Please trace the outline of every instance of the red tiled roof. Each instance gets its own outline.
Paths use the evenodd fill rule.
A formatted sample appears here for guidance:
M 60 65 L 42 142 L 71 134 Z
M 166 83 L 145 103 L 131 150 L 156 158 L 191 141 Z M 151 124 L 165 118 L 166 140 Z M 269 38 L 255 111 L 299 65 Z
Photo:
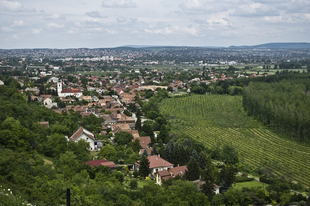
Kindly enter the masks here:
M 86 164 L 88 164 L 92 167 L 101 165 L 110 167 L 111 168 L 115 168 L 116 166 L 113 162 L 103 159 L 99 160 L 87 161 Z
M 70 89 L 62 89 L 61 93 L 81 93 L 83 92 L 79 89 L 72 88 L 74 89 L 68 88 Z
M 79 137 L 80 135 L 84 133 L 86 135 L 92 139 L 95 140 L 94 137 L 94 135 L 90 132 L 82 127 L 78 127 L 80 128 L 71 136 L 69 140 L 72 141 L 73 141 Z
M 148 156 L 149 161 L 150 163 L 150 167 L 148 168 L 153 168 L 164 167 L 173 166 L 173 164 L 163 159 L 156 155 L 152 155 L 154 156 Z
M 177 167 L 174 167 L 169 169 L 174 176 L 181 175 L 179 176 L 183 176 L 185 173 L 187 169 L 187 166 L 181 166 Z
M 148 144 L 152 143 L 151 142 L 151 140 L 149 136 L 146 136 L 142 137 L 138 137 L 134 139 L 133 141 L 136 139 L 138 139 L 140 142 L 140 144 L 143 149 L 147 149 L 148 148 Z
M 160 178 L 164 179 L 162 180 L 167 180 L 174 177 L 170 176 L 164 176 Z
M 162 178 L 166 176 L 170 176 L 171 178 L 171 173 L 167 170 L 161 170 L 163 171 L 158 171 L 158 173 Z

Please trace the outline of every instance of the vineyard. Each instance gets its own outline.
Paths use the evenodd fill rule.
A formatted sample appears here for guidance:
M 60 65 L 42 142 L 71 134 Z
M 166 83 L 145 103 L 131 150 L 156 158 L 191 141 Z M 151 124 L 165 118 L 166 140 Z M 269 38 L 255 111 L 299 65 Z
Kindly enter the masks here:
M 305 146 L 280 137 L 259 124 L 254 120 L 247 116 L 242 107 L 242 97 L 238 96 L 200 95 L 187 97 L 167 99 L 162 102 L 160 108 L 162 113 L 166 115 L 170 120 L 174 130 L 190 136 L 202 143 L 207 147 L 211 148 L 219 144 L 228 144 L 232 145 L 238 150 L 240 159 L 242 163 L 251 167 L 266 167 L 272 169 L 274 173 L 280 176 L 285 175 L 310 187 L 310 147 Z

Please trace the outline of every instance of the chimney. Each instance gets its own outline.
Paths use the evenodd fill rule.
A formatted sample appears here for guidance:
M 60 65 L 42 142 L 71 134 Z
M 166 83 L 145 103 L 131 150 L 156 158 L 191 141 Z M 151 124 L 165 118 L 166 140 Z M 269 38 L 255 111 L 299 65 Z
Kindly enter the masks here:
M 158 154 L 158 157 L 160 157 L 160 154 Z

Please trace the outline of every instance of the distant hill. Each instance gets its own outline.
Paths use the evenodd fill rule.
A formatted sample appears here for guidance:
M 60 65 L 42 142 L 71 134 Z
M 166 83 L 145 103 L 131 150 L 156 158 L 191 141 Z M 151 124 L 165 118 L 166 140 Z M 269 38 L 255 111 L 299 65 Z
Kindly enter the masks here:
M 257 45 L 249 46 L 231 46 L 227 48 L 238 49 L 310 49 L 310 43 L 304 42 L 298 42 L 296 43 L 269 43 Z
M 120 47 L 123 47 L 121 48 L 126 47 L 135 48 L 139 49 L 142 48 L 157 47 L 165 47 L 163 46 L 159 46 L 145 45 L 125 45 Z
M 240 49 L 310 49 L 310 43 L 304 42 L 293 42 L 291 43 L 270 43 L 255 45 L 250 46 L 246 45 L 242 46 L 231 46 L 227 47 L 207 46 L 201 46 L 201 48 L 211 48 L 209 49 L 216 48 L 221 48 Z M 124 46 L 114 48 L 117 49 L 133 49 L 154 50 L 158 50 L 156 51 L 170 49 L 189 48 L 200 48 L 196 46 L 161 46 L 141 45 L 126 45 Z

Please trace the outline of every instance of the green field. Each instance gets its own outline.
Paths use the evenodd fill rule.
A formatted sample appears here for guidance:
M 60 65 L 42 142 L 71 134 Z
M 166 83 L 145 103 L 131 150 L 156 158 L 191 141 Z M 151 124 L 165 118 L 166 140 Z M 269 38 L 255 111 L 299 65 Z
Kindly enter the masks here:
M 271 168 L 275 174 L 280 176 L 284 175 L 292 177 L 295 180 L 302 183 L 306 186 L 310 186 L 310 147 L 280 137 L 266 128 L 260 125 L 259 123 L 247 116 L 242 106 L 242 96 L 199 95 L 189 96 L 189 97 L 165 99 L 160 106 L 161 112 L 170 119 L 174 131 L 188 135 L 205 145 L 206 147 L 211 148 L 219 144 L 229 144 L 234 146 L 239 152 L 240 161 L 244 164 L 255 168 L 260 166 Z
M 232 186 L 235 187 L 237 189 L 241 189 L 247 187 L 245 188 L 258 187 L 266 188 L 269 185 L 258 181 L 250 181 L 248 182 L 243 182 L 237 183 L 234 185 Z

